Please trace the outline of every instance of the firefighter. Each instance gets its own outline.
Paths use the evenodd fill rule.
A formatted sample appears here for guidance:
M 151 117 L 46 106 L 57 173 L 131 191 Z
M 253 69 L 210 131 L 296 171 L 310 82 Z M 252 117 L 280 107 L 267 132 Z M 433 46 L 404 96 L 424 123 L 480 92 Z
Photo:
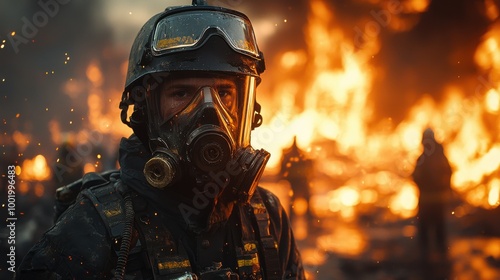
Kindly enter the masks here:
M 423 151 L 416 163 L 415 169 L 412 175 L 413 179 L 418 187 L 420 192 L 418 207 L 418 237 L 424 258 L 433 258 L 437 253 L 445 257 L 447 252 L 446 221 L 445 216 L 446 208 L 451 192 L 450 183 L 452 172 L 449 162 L 444 153 L 443 146 L 435 140 L 433 129 L 428 128 L 423 132 L 422 141 Z
M 90 172 L 80 180 L 57 190 L 56 223 L 31 250 L 25 257 L 17 273 L 18 279 L 293 279 L 305 279 L 302 264 L 287 217 L 277 197 L 257 185 L 270 155 L 264 150 L 251 148 L 250 131 L 261 124 L 260 106 L 256 101 L 256 87 L 265 68 L 263 54 L 259 51 L 250 21 L 244 14 L 233 10 L 208 5 L 202 1 L 193 1 L 193 5 L 170 7 L 151 18 L 138 33 L 131 50 L 125 87 L 120 105 L 122 121 L 135 132 L 120 143 L 119 156 L 120 169 L 99 174 Z

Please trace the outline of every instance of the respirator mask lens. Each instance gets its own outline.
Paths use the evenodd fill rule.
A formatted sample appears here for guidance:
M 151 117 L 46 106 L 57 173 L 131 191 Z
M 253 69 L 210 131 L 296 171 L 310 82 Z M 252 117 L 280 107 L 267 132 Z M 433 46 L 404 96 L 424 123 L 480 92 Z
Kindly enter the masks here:
M 195 103 L 204 102 L 206 103 L 215 102 L 219 103 L 225 114 L 236 121 L 238 118 L 238 93 L 240 89 L 240 82 L 235 79 L 227 79 L 220 77 L 195 77 L 193 78 L 185 78 L 171 79 L 161 88 L 159 93 L 158 108 L 160 123 L 160 127 L 182 111 L 192 111 L 195 107 Z M 214 90 L 218 98 L 212 98 L 209 92 L 204 93 L 203 97 L 199 94 L 202 88 L 210 88 Z M 204 98 L 205 100 L 194 100 L 197 98 Z M 229 122 L 231 120 L 225 120 Z

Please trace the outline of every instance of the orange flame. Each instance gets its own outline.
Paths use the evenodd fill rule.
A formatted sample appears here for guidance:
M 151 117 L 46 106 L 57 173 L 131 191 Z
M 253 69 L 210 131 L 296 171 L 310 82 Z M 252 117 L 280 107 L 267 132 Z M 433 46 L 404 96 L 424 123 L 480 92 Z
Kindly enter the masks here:
M 413 183 L 408 179 L 400 178 L 407 175 L 419 153 L 421 133 L 430 117 L 416 110 L 412 120 L 405 121 L 393 132 L 387 130 L 371 134 L 367 125 L 373 116 L 368 100 L 368 94 L 371 90 L 374 70 L 370 65 L 371 56 L 378 52 L 380 44 L 377 37 L 370 37 L 362 49 L 358 49 L 343 33 L 334 21 L 335 17 L 323 1 L 316 0 L 310 2 L 311 9 L 307 30 L 308 51 L 284 52 L 281 57 L 281 67 L 285 70 L 297 67 L 308 69 L 307 80 L 302 84 L 295 80 L 287 80 L 277 87 L 274 96 L 282 96 L 280 105 L 272 104 L 264 104 L 263 108 L 274 108 L 270 122 L 258 130 L 273 131 L 271 140 L 262 145 L 273 154 L 268 164 L 269 170 L 277 168 L 283 148 L 289 146 L 293 137 L 297 135 L 297 143 L 313 155 L 318 155 L 322 163 L 316 166 L 320 171 L 334 178 L 342 178 L 357 177 L 357 170 L 375 170 L 373 174 L 368 173 L 361 179 L 355 178 L 341 187 L 325 183 L 326 197 L 320 194 L 311 199 L 315 214 L 337 212 L 345 219 L 350 220 L 356 218 L 357 208 L 362 204 L 374 204 L 383 188 L 390 188 L 384 195 L 394 197 L 390 209 L 398 215 L 407 216 L 415 212 L 417 191 Z M 394 163 L 399 156 L 407 156 L 409 163 L 395 170 Z M 340 161 L 324 154 L 332 150 L 349 159 L 350 162 Z M 294 104 L 289 101 L 294 99 L 304 87 L 303 104 Z M 431 102 L 422 102 L 420 107 L 435 112 Z M 426 1 L 413 1 L 417 9 L 424 9 Z M 322 183 L 316 183 L 316 191 L 321 194 Z M 385 174 L 390 179 L 383 181 L 375 179 Z M 259 143 L 259 131 L 253 134 Z M 308 60 L 302 58 L 306 52 L 309 56 Z M 412 203 L 400 203 L 407 199 Z M 386 169 L 383 174 L 377 171 Z M 304 67 L 304 61 L 309 61 Z
M 120 111 L 118 107 L 119 101 L 121 97 L 121 92 L 113 91 L 107 93 L 101 88 L 104 81 L 103 75 L 98 62 L 93 60 L 87 67 L 87 78 L 91 83 L 90 92 L 87 100 L 89 111 L 88 118 L 90 127 L 104 134 L 110 134 L 117 138 L 129 135 L 131 130 L 128 127 L 121 123 L 120 117 Z
M 42 155 L 37 155 L 32 159 L 28 159 L 24 160 L 20 169 L 20 178 L 24 180 L 35 181 L 42 181 L 50 179 L 51 175 L 50 169 L 44 156 Z
M 422 148 L 420 143 L 422 132 L 427 126 L 433 127 L 438 141 L 443 143 L 446 154 L 453 169 L 452 186 L 470 205 L 490 208 L 498 206 L 499 188 L 496 173 L 500 166 L 500 146 L 485 120 L 485 115 L 495 121 L 500 111 L 500 82 L 500 70 L 500 25 L 494 23 L 475 52 L 476 64 L 486 73 L 486 78 L 478 75 L 477 80 L 478 87 L 474 96 L 465 93 L 460 84 L 450 85 L 445 89 L 443 102 L 439 103 L 429 95 L 423 94 L 408 112 L 407 117 L 394 127 L 391 119 L 382 124 L 383 129 L 369 130 L 369 123 L 373 117 L 368 95 L 372 88 L 374 70 L 371 64 L 371 57 L 379 52 L 380 44 L 378 36 L 367 36 L 362 47 L 355 45 L 355 40 L 349 40 L 335 22 L 335 16 L 323 0 L 310 1 L 310 12 L 307 28 L 308 50 L 283 52 L 278 68 L 286 72 L 299 68 L 305 73 L 303 81 L 285 78 L 275 89 L 273 96 L 281 96 L 278 102 L 263 104 L 263 108 L 272 108 L 273 112 L 264 112 L 271 119 L 260 128 L 252 136 L 256 146 L 261 145 L 273 155 L 268 164 L 268 172 L 276 172 L 283 148 L 288 147 L 296 135 L 298 145 L 322 163 L 316 166 L 317 173 L 344 180 L 343 186 L 335 186 L 316 178 L 311 203 L 315 214 L 320 215 L 337 212 L 346 219 L 352 219 L 363 205 L 374 205 L 376 200 L 386 201 L 392 213 L 402 217 L 410 217 L 416 213 L 419 193 L 410 175 Z M 423 13 L 431 2 L 427 0 L 413 0 L 402 2 L 398 12 L 393 13 L 388 27 L 398 32 L 405 29 L 401 25 L 393 26 L 403 20 L 398 13 Z M 497 17 L 498 9 L 492 1 L 485 1 L 489 17 Z M 382 1 L 371 1 L 390 11 Z M 299 105 L 293 100 L 304 100 Z M 280 77 L 287 76 L 280 72 Z M 407 21 L 406 26 L 413 24 Z

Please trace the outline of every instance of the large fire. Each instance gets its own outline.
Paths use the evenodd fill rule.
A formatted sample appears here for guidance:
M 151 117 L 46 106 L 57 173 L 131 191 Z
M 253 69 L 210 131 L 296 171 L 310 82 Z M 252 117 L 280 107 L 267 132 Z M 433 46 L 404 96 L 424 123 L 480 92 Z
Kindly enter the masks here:
M 420 145 L 421 133 L 428 126 L 435 128 L 437 139 L 444 144 L 445 152 L 453 168 L 452 186 L 470 205 L 493 209 L 499 205 L 499 181 L 495 174 L 500 164 L 500 151 L 495 134 L 498 129 L 485 121 L 494 121 L 497 117 L 500 104 L 499 85 L 490 81 L 496 81 L 500 64 L 500 29 L 493 24 L 476 51 L 475 57 L 477 64 L 486 75 L 477 77 L 478 88 L 473 98 L 467 97 L 458 85 L 450 85 L 445 93 L 446 99 L 439 103 L 426 94 L 409 110 L 405 119 L 394 127 L 390 119 L 379 129 L 370 129 L 369 124 L 372 117 L 368 95 L 371 91 L 374 69 L 369 60 L 378 52 L 380 44 L 377 36 L 367 36 L 361 49 L 355 40 L 346 37 L 336 23 L 334 14 L 322 0 L 310 1 L 310 13 L 307 29 L 308 57 L 304 57 L 306 52 L 286 52 L 282 54 L 281 65 L 274 66 L 282 69 L 301 68 L 308 71 L 303 80 L 285 79 L 272 95 L 283 96 L 278 104 L 264 104 L 263 108 L 272 108 L 274 114 L 264 130 L 275 132 L 271 141 L 264 142 L 273 155 L 269 168 L 278 167 L 282 149 L 290 145 L 293 136 L 297 136 L 297 142 L 322 164 L 316 166 L 318 174 L 326 174 L 329 178 L 343 179 L 343 185 L 335 185 L 318 177 L 313 182 L 316 195 L 311 199 L 317 213 L 338 212 L 345 218 L 351 216 L 364 204 L 373 204 L 382 199 L 392 212 L 403 217 L 411 217 L 417 211 L 418 191 L 410 176 L 417 157 L 422 151 Z M 406 1 L 403 8 L 418 13 L 425 11 L 430 1 Z M 395 30 L 402 29 L 404 24 L 393 17 L 390 23 Z M 303 94 L 304 101 L 302 106 L 290 102 L 298 94 Z M 489 0 L 487 9 L 491 15 L 495 13 L 495 7 Z
M 475 51 L 474 60 L 478 70 L 475 77 L 468 77 L 468 82 L 476 85 L 474 93 L 466 92 L 460 83 L 449 84 L 440 95 L 445 97 L 436 101 L 431 94 L 423 93 L 407 112 L 403 120 L 397 123 L 390 118 L 376 121 L 369 95 L 374 89 L 374 82 L 383 70 L 375 67 L 372 62 L 373 57 L 379 53 L 382 43 L 379 37 L 380 28 L 389 28 L 396 33 L 412 29 L 418 20 L 400 17 L 389 12 L 397 8 L 416 15 L 426 12 L 431 0 L 386 1 L 365 0 L 390 13 L 385 15 L 386 25 L 365 25 L 368 31 L 362 39 L 347 35 L 327 2 L 323 0 L 310 0 L 306 33 L 306 49 L 284 51 L 280 53 L 277 65 L 269 65 L 262 82 L 274 83 L 272 92 L 265 93 L 273 98 L 258 98 L 263 108 L 264 124 L 252 133 L 253 147 L 267 149 L 272 155 L 264 177 L 276 178 L 283 150 L 290 145 L 295 137 L 300 148 L 316 161 L 309 204 L 317 221 L 328 222 L 321 218 L 334 216 L 348 223 L 357 220 L 361 215 L 370 214 L 374 208 L 385 208 L 393 219 L 404 219 L 416 216 L 419 192 L 410 175 L 421 152 L 421 137 L 425 127 L 432 127 L 438 141 L 443 143 L 445 153 L 453 169 L 452 188 L 470 206 L 491 209 L 500 206 L 500 145 L 498 119 L 500 112 L 500 24 L 492 24 Z M 85 172 L 102 170 L 105 157 L 115 153 L 119 138 L 128 136 L 132 131 L 120 122 L 118 105 L 122 89 L 110 89 L 108 75 L 97 59 L 85 65 L 85 79 L 68 81 L 64 88 L 66 94 L 80 104 L 78 92 L 85 88 L 87 113 L 82 119 L 82 126 L 75 132 L 62 132 L 59 123 L 67 120 L 54 120 L 49 125 L 52 140 L 57 146 L 70 142 L 93 151 L 78 150 L 78 155 L 87 157 L 80 162 Z M 355 227 L 339 227 L 335 232 L 318 240 L 318 245 L 327 251 L 338 251 L 348 254 L 360 254 L 367 245 L 362 231 Z M 16 170 L 21 179 L 35 184 L 31 187 L 38 198 L 44 194 L 43 182 L 55 177 L 43 154 L 19 163 Z M 269 187 L 278 194 L 285 205 L 289 204 L 289 184 L 264 179 L 264 187 Z M 21 152 L 32 143 L 31 136 L 16 130 L 12 138 Z M 500 17 L 499 8 L 493 0 L 484 0 L 486 16 L 492 22 Z M 313 259 L 316 264 L 324 262 L 326 257 L 318 250 L 310 251 L 304 250 L 305 261 Z M 305 214 L 307 201 L 296 201 L 293 210 L 298 215 Z M 295 232 L 298 240 L 307 238 L 307 229 L 299 226 Z M 121 60 L 121 73 L 112 75 L 125 77 L 126 61 Z M 450 213 L 458 217 L 466 214 L 463 207 Z M 25 183 L 20 186 L 22 193 L 27 193 L 29 186 Z M 405 229 L 405 235 L 411 236 L 414 229 Z M 400 3 L 399 7 L 389 7 L 392 2 Z M 109 152 L 96 151 L 101 146 Z M 330 240 L 346 240 L 340 244 Z

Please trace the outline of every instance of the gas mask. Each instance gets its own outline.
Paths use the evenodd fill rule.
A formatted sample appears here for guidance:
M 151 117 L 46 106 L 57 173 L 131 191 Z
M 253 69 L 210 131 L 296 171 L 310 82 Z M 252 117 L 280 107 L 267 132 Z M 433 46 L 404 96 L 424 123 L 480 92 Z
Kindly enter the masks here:
M 254 191 L 270 155 L 265 150 L 254 150 L 250 145 L 250 131 L 261 124 L 262 118 L 255 97 L 255 89 L 265 68 L 264 57 L 257 44 L 252 25 L 246 15 L 234 10 L 198 3 L 191 6 L 169 7 L 146 22 L 139 32 L 131 48 L 125 86 L 120 105 L 122 122 L 131 127 L 144 145 L 150 149 L 152 157 L 145 166 L 144 173 L 150 185 L 175 195 L 194 185 L 203 190 L 203 186 L 217 186 L 213 200 L 224 198 L 230 200 L 248 201 Z M 179 84 L 185 77 L 208 79 L 215 79 L 216 82 Z M 128 120 L 128 107 L 134 105 L 134 111 Z M 188 193 L 183 193 L 182 198 L 190 197 Z
M 270 155 L 265 150 L 254 150 L 249 144 L 249 135 L 254 115 L 254 98 L 255 78 L 247 76 L 235 78 L 229 75 L 202 75 L 190 72 L 167 77 L 158 89 L 150 91 L 147 96 L 149 145 L 153 155 L 144 168 L 144 174 L 150 186 L 161 189 L 181 188 L 185 184 L 198 186 L 200 189 L 212 183 L 215 193 L 210 196 L 218 197 L 223 193 L 226 200 L 248 201 L 255 189 Z M 190 74 L 195 78 L 185 78 Z

